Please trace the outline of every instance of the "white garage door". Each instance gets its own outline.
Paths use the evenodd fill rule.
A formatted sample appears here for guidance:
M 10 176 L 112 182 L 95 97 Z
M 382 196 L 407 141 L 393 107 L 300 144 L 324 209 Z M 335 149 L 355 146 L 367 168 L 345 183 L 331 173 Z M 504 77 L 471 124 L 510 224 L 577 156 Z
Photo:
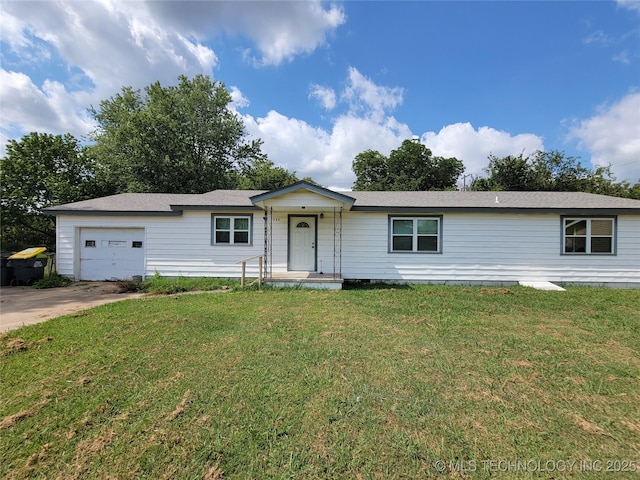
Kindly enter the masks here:
M 80 280 L 89 280 L 94 281 L 131 279 L 135 275 L 144 275 L 144 229 L 140 228 L 81 228 L 80 233 Z

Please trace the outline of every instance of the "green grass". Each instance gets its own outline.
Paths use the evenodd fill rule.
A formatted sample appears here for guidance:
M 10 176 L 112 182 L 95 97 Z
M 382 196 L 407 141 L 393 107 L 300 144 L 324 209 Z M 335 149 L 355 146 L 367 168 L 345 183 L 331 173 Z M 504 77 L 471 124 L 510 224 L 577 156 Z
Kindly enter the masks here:
M 0 339 L 0 478 L 427 478 L 443 476 L 454 478 L 638 478 L 638 473 L 611 473 L 603 470 L 640 469 L 640 296 L 638 291 L 576 288 L 563 292 L 544 292 L 523 288 L 424 287 L 353 289 L 336 292 L 297 290 L 243 291 L 148 297 L 111 304 L 10 332 Z M 572 470 L 548 471 L 560 461 L 576 461 Z M 533 461 L 540 461 L 547 471 L 523 471 Z M 521 461 L 520 467 L 508 467 L 507 462 Z

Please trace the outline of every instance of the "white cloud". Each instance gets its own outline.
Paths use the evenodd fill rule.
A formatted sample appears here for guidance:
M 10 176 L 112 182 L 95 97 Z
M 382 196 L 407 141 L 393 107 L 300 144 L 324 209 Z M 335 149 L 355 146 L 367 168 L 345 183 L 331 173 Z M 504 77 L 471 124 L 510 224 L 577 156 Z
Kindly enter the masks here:
M 249 115 L 243 116 L 249 135 L 263 139 L 263 149 L 272 161 L 296 172 L 299 177 L 309 176 L 323 185 L 338 188 L 351 188 L 356 178 L 351 169 L 355 155 L 372 148 L 387 156 L 405 140 L 414 137 L 409 126 L 399 121 L 391 114 L 394 108 L 402 103 L 404 91 L 400 88 L 391 88 L 377 85 L 354 68 L 350 68 L 344 91 L 337 96 L 347 106 L 347 113 L 335 116 L 329 130 L 314 127 L 303 121 L 287 117 L 275 111 L 270 111 L 264 118 L 255 118 Z M 470 123 L 457 123 L 443 127 L 439 132 L 425 132 L 420 139 L 438 156 L 455 157 L 465 162 L 466 172 L 478 176 L 488 164 L 488 156 L 492 154 L 498 156 L 525 154 L 529 155 L 538 150 L 544 150 L 543 140 L 535 134 L 522 134 L 514 135 L 488 127 L 482 127 L 476 130 Z M 327 87 L 312 85 L 310 97 L 325 100 L 335 94 L 333 90 Z
M 585 38 L 584 38 L 583 42 L 588 45 L 594 44 L 601 45 L 608 45 L 611 41 L 610 37 L 602 31 L 598 30 L 590 34 Z
M 317 99 L 325 110 L 333 110 L 336 106 L 337 101 L 335 92 L 332 88 L 326 87 L 320 85 L 312 84 L 310 90 L 309 97 Z
M 310 53 L 325 43 L 328 34 L 346 21 L 346 17 L 342 8 L 334 4 L 325 8 L 319 0 L 304 1 L 268 2 L 264 1 L 208 2 L 196 1 L 174 2 L 148 1 L 148 7 L 155 17 L 162 20 L 163 25 L 171 25 L 182 31 L 190 31 L 195 37 L 214 32 L 223 32 L 249 38 L 258 50 L 256 55 L 252 49 L 245 49 L 245 58 L 259 65 L 277 65 L 298 55 Z
M 463 161 L 465 168 L 465 173 L 475 176 L 483 176 L 483 170 L 489 163 L 488 156 L 493 155 L 499 157 L 522 154 L 526 157 L 539 150 L 544 150 L 543 139 L 536 135 L 527 133 L 514 135 L 485 126 L 476 129 L 469 123 L 455 123 L 444 127 L 438 132 L 427 132 L 422 135 L 421 140 L 436 156 L 453 157 Z
M 638 0 L 617 0 L 617 2 L 616 2 L 619 7 L 628 9 L 634 11 L 639 14 L 640 14 L 640 1 Z
M 578 141 L 578 147 L 587 150 L 591 153 L 591 162 L 595 167 L 611 165 L 612 171 L 619 181 L 628 180 L 634 183 L 640 181 L 640 93 L 634 92 L 627 95 L 615 103 L 601 106 L 596 114 L 590 118 L 581 121 L 570 130 L 569 139 Z
M 357 154 L 368 149 L 375 149 L 386 155 L 393 149 L 398 147 L 404 139 L 411 138 L 411 133 L 408 127 L 392 118 L 387 118 L 384 122 L 378 123 L 367 118 L 344 115 L 335 119 L 330 131 L 314 127 L 303 121 L 287 117 L 275 111 L 270 111 L 264 118 L 254 118 L 248 115 L 243 117 L 248 133 L 263 140 L 263 150 L 275 164 L 281 165 L 291 171 L 295 171 L 298 177 L 310 176 L 316 181 L 331 188 L 350 189 L 355 181 L 355 177 L 351 169 L 352 162 Z
M 631 64 L 631 59 L 628 50 L 624 50 L 619 53 L 613 56 L 613 61 L 621 63 L 627 65 Z
M 295 2 L 251 2 L 252 15 L 243 17 L 247 30 L 257 44 L 262 56 L 260 63 L 267 65 L 276 65 L 297 55 L 309 53 L 326 42 L 326 32 L 333 30 L 345 22 L 346 18 L 344 12 L 340 7 L 333 5 L 326 11 L 318 1 L 310 1 L 302 2 Z
M 392 111 L 396 107 L 402 104 L 404 91 L 401 87 L 385 87 L 377 85 L 363 75 L 355 67 L 349 67 L 349 74 L 348 83 L 341 99 L 349 103 L 351 114 L 363 113 L 376 120 L 380 121 L 388 111 Z
M 228 89 L 231 96 L 231 103 L 230 108 L 236 111 L 241 108 L 249 107 L 250 103 L 248 98 L 244 96 L 244 95 L 237 86 L 232 86 Z
M 24 132 L 39 131 L 54 133 L 79 132 L 79 136 L 87 133 L 95 126 L 86 111 L 86 98 L 83 92 L 71 93 L 67 92 L 61 83 L 48 80 L 40 87 L 34 84 L 26 74 L 0 69 L 0 98 L 2 98 L 2 114 L 0 118 L 0 128 L 5 132 L 18 128 Z
M 11 64 L 5 64 L 4 80 L 11 82 L 2 86 L 2 125 L 12 125 L 12 131 L 28 132 L 33 129 L 50 132 L 67 131 L 78 137 L 88 134 L 87 108 L 119 92 L 123 85 L 141 88 L 155 81 L 172 85 L 180 73 L 190 77 L 198 73 L 210 73 L 219 61 L 215 52 L 203 42 L 223 33 L 238 34 L 248 39 L 257 47 L 258 63 L 274 65 L 298 55 L 310 52 L 326 42 L 326 35 L 346 21 L 343 10 L 338 6 L 323 7 L 319 1 L 293 2 L 177 2 L 96 0 L 77 2 L 4 2 L 1 10 L 2 40 L 13 55 Z M 34 80 L 23 74 L 11 74 L 8 69 L 19 71 L 24 64 L 36 64 L 49 78 Z M 79 85 L 84 85 L 85 93 L 79 92 Z M 3 126 L 3 135 L 9 135 L 8 130 Z
M 344 91 L 340 95 L 328 87 L 314 85 L 310 86 L 310 97 L 319 99 L 326 109 L 336 108 L 338 98 L 347 108 L 347 112 L 335 117 L 329 130 L 314 127 L 303 121 L 287 117 L 275 111 L 270 111 L 264 118 L 255 118 L 249 115 L 243 117 L 248 133 L 263 140 L 263 150 L 271 160 L 302 177 L 309 176 L 321 184 L 334 188 L 347 189 L 351 188 L 355 180 L 351 167 L 354 159 L 357 154 L 369 149 L 377 150 L 386 155 L 399 146 L 403 140 L 413 137 L 410 128 L 390 115 L 394 108 L 402 103 L 403 89 L 379 86 L 352 67 L 349 71 Z

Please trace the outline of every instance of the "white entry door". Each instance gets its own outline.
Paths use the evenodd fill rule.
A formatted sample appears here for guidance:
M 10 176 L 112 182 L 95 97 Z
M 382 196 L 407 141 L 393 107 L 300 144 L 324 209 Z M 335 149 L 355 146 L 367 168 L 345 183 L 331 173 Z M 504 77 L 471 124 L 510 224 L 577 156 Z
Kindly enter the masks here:
M 291 216 L 289 219 L 289 270 L 298 271 L 316 271 L 316 217 L 312 216 L 311 217 Z

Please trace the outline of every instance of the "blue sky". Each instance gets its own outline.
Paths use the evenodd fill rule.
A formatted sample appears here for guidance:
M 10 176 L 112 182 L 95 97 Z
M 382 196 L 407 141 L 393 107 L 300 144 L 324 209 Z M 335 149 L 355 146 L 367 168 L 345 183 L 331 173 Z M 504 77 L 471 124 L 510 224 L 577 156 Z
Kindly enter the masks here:
M 205 73 L 225 83 L 234 98 L 233 107 L 244 120 L 248 135 L 264 140 L 263 149 L 275 163 L 329 187 L 350 188 L 355 180 L 350 166 L 356 154 L 371 148 L 387 154 L 405 139 L 417 136 L 437 155 L 458 157 L 465 163 L 466 174 L 481 175 L 490 155 L 529 155 L 538 150 L 562 150 L 590 166 L 611 164 L 616 177 L 636 183 L 640 177 L 640 0 L 601 1 L 389 2 L 239 1 L 235 2 L 81 1 L 43 2 L 3 0 L 0 4 L 0 137 L 3 156 L 6 142 L 30 132 L 71 133 L 81 139 L 95 127 L 86 109 L 117 93 L 123 85 L 141 88 L 157 80 L 166 85 L 175 83 L 178 76 Z

